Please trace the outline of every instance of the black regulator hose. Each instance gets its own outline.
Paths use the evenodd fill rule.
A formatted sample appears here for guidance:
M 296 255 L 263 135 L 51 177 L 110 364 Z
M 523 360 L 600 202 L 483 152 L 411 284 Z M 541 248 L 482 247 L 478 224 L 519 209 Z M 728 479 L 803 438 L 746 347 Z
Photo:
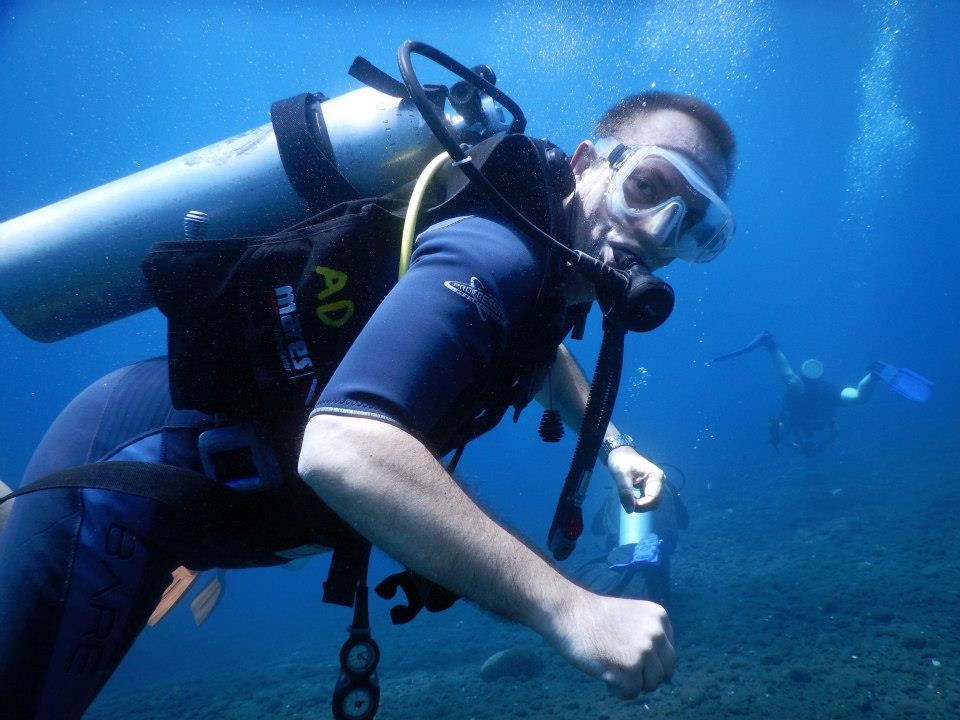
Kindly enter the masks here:
M 611 417 L 619 387 L 622 369 L 625 337 L 627 329 L 619 320 L 608 316 L 604 321 L 604 333 L 575 451 L 558 503 L 548 536 L 548 545 L 556 560 L 564 560 L 571 554 L 583 529 L 582 506 L 602 439 Z

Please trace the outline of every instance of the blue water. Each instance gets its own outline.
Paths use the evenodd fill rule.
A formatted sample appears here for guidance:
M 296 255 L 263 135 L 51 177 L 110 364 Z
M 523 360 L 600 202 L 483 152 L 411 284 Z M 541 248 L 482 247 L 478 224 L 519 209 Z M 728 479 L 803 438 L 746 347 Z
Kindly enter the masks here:
M 739 223 L 735 240 L 719 260 L 704 266 L 675 264 L 662 273 L 678 292 L 677 310 L 663 329 L 629 340 L 617 420 L 654 460 L 681 466 L 689 481 L 683 493 L 706 533 L 723 526 L 714 498 L 769 498 L 757 504 L 753 524 L 776 531 L 783 517 L 772 512 L 779 490 L 815 476 L 864 498 L 883 480 L 893 513 L 901 490 L 914 499 L 934 482 L 956 477 L 958 402 L 958 312 L 956 224 L 960 71 L 960 7 L 952 0 L 781 0 L 650 0 L 640 3 L 558 2 L 208 2 L 7 2 L 0 7 L 0 220 L 14 216 L 264 123 L 272 101 L 308 90 L 334 95 L 357 87 L 345 71 L 357 53 L 393 73 L 396 46 L 407 37 L 428 41 L 469 64 L 488 62 L 528 115 L 530 131 L 572 151 L 604 110 L 624 94 L 652 87 L 700 94 L 727 116 L 740 141 L 736 179 L 729 198 Z M 321 717 L 347 613 L 318 603 L 326 562 L 317 559 L 299 573 L 269 570 L 230 573 L 226 601 L 199 631 L 183 609 L 141 638 L 104 698 L 215 672 L 254 686 L 264 666 L 291 661 L 308 647 L 327 664 L 316 669 L 320 710 L 290 717 Z M 112 368 L 164 352 L 165 329 L 161 315 L 151 311 L 52 345 L 35 344 L 0 319 L 0 477 L 14 485 L 47 425 L 76 392 Z M 744 343 L 763 328 L 772 331 L 792 361 L 819 356 L 837 384 L 855 383 L 873 359 L 913 368 L 937 382 L 931 403 L 918 406 L 879 388 L 869 405 L 842 411 L 839 444 L 814 460 L 775 451 L 766 444 L 766 417 L 777 411 L 782 385 L 762 352 L 709 368 L 704 361 Z M 527 412 L 516 427 L 505 425 L 469 448 L 463 467 L 464 481 L 491 511 L 541 544 L 573 442 L 550 448 L 535 440 L 536 411 Z M 402 634 L 389 628 L 380 603 L 373 608 L 385 640 L 385 674 L 415 671 L 421 661 L 407 650 L 412 635 L 427 667 L 446 637 L 467 638 L 469 626 L 500 627 L 468 609 Z M 935 617 L 957 611 L 957 573 L 940 580 L 952 602 L 929 610 Z M 599 342 L 595 318 L 589 337 L 573 350 L 589 368 Z M 956 527 L 937 515 L 931 536 L 955 537 Z M 606 478 L 598 471 L 587 509 L 601 502 Z M 932 716 L 950 717 L 955 693 Z M 938 496 L 940 505 L 956 506 L 959 492 Z M 468 696 L 453 717 L 473 717 Z M 698 622 L 710 622 L 707 596 Z M 583 709 L 567 708 L 571 716 L 595 717 Z M 697 522 L 687 534 L 696 551 Z M 674 560 L 682 576 L 683 546 Z

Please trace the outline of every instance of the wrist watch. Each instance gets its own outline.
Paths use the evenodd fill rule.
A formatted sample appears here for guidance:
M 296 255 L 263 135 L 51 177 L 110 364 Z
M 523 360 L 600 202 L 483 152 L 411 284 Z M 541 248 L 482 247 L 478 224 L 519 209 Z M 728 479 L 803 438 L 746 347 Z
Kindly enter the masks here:
M 604 465 L 606 465 L 611 451 L 619 447 L 624 446 L 635 447 L 633 438 L 626 434 L 618 433 L 604 438 L 600 446 L 599 453 L 599 458 Z

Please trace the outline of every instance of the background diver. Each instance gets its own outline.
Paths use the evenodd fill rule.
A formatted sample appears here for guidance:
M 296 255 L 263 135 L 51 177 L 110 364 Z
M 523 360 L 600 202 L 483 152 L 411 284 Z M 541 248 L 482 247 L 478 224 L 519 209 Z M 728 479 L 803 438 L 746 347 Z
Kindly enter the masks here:
M 840 407 L 861 404 L 871 397 L 878 379 L 902 396 L 917 402 L 927 402 L 933 383 L 911 370 L 892 366 L 878 361 L 871 364 L 868 371 L 855 386 L 848 386 L 838 390 L 836 386 L 823 378 L 824 364 L 820 359 L 810 358 L 801 363 L 799 374 L 793 367 L 770 333 L 765 330 L 742 348 L 715 358 L 708 363 L 710 365 L 736 357 L 762 347 L 767 349 L 779 375 L 785 384 L 785 391 L 780 415 L 769 419 L 769 443 L 777 448 L 782 442 L 808 456 L 815 455 L 830 445 L 836 438 L 835 410 Z
M 671 562 L 678 545 L 680 531 L 688 529 L 689 513 L 680 493 L 685 485 L 685 475 L 675 466 L 660 464 L 670 470 L 670 477 L 680 477 L 679 485 L 664 478 L 659 500 L 652 511 L 626 513 L 615 488 L 607 494 L 594 516 L 591 526 L 591 534 L 601 539 L 603 550 L 601 554 L 581 563 L 573 572 L 574 576 L 590 590 L 606 595 L 649 600 L 668 608 L 671 594 Z M 601 461 L 605 453 L 601 450 Z

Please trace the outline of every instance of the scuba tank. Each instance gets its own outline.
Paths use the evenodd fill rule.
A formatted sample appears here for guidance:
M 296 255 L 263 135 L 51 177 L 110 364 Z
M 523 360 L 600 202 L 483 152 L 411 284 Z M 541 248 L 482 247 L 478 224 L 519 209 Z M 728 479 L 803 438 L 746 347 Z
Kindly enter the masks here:
M 619 523 L 618 541 L 620 546 L 631 544 L 636 544 L 644 540 L 652 531 L 653 512 L 635 512 L 629 513 L 621 506 L 618 513 Z M 639 496 L 643 493 L 635 489 L 635 494 Z
M 140 266 L 149 248 L 156 242 L 180 238 L 186 224 L 188 239 L 198 235 L 196 223 L 184 219 L 191 210 L 205 214 L 211 237 L 263 236 L 274 233 L 344 200 L 388 194 L 415 178 L 441 147 L 401 84 L 359 57 L 349 71 L 368 86 L 334 98 L 309 93 L 273 104 L 269 123 L 166 162 L 68 198 L 0 224 L 0 309 L 22 333 L 43 343 L 59 340 L 152 307 L 153 303 Z M 446 112 L 447 88 L 431 85 L 430 98 L 462 142 L 474 142 L 506 128 L 491 98 L 465 92 L 448 92 L 457 112 Z

